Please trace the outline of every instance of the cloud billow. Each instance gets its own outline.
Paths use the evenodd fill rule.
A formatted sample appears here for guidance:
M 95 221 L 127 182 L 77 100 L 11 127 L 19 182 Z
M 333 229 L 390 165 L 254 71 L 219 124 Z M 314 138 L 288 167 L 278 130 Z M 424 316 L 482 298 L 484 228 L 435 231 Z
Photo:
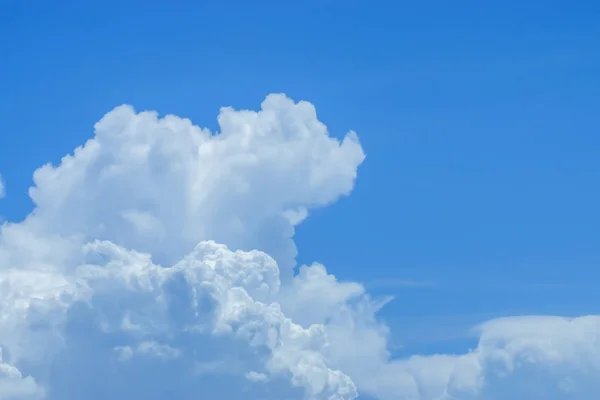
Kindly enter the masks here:
M 35 171 L 30 195 L 36 207 L 23 222 L 3 224 L 0 237 L 0 400 L 148 399 L 194 399 L 199 397 L 350 400 L 362 394 L 381 399 L 502 399 L 512 397 L 591 400 L 600 390 L 595 376 L 600 372 L 599 319 L 593 316 L 575 319 L 527 317 L 497 320 L 481 325 L 479 347 L 461 355 L 414 356 L 404 359 L 391 359 L 387 349 L 388 328 L 376 318 L 377 307 L 360 283 L 339 281 L 320 264 L 302 266 L 295 277 L 294 227 L 314 209 L 325 206 L 352 192 L 358 169 L 365 157 L 356 133 L 350 132 L 341 141 L 331 137 L 310 103 L 269 94 L 258 111 L 222 109 L 218 118 L 220 132 L 213 133 L 173 114 L 161 118 L 154 112 L 137 112 L 130 106 L 118 106 L 95 125 L 95 136 L 55 166 L 48 164 Z

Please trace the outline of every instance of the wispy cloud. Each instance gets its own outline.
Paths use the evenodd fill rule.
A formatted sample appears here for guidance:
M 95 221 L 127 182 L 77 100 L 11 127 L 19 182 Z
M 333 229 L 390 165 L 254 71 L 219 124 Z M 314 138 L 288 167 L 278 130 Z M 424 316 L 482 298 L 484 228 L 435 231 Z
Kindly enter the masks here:
M 437 283 L 430 281 L 424 281 L 408 279 L 381 279 L 373 280 L 365 284 L 368 289 L 400 288 L 434 288 L 439 287 Z

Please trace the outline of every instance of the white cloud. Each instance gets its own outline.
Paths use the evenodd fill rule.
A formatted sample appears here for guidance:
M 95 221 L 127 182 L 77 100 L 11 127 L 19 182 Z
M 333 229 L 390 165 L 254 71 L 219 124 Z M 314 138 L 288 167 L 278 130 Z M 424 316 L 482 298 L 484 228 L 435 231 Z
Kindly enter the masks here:
M 248 380 L 255 382 L 268 382 L 269 379 L 267 375 L 263 373 L 259 373 L 254 371 L 250 371 L 245 375 Z
M 114 348 L 114 350 L 120 360 L 125 361 L 129 360 L 136 355 L 161 358 L 162 359 L 178 358 L 182 354 L 179 350 L 167 345 L 160 344 L 154 341 L 143 341 L 132 348 L 131 346 L 118 346 Z
M 448 392 L 458 399 L 478 399 L 535 398 L 556 400 L 577 399 L 597 399 L 600 392 L 600 381 L 596 378 L 600 372 L 600 316 L 592 316 L 573 318 L 546 317 L 529 316 L 508 318 L 491 321 L 481 326 L 481 334 L 478 348 L 463 361 L 471 365 L 459 364 L 452 375 Z
M 9 364 L 3 363 L 2 350 L 0 347 L 0 398 L 8 400 L 44 399 L 45 393 L 44 389 L 38 386 L 34 379 L 31 377 L 24 377 L 17 368 Z
M 274 376 L 271 383 L 296 391 L 301 389 L 313 398 L 353 398 L 356 390 L 350 378 L 329 366 L 322 349 L 328 345 L 322 326 L 302 327 L 286 316 L 277 302 L 282 277 L 291 280 L 291 269 L 295 264 L 294 227 L 313 208 L 325 205 L 350 192 L 364 154 L 355 134 L 350 133 L 341 142 L 330 137 L 324 125 L 317 120 L 313 105 L 305 102 L 295 103 L 283 95 L 270 95 L 259 112 L 222 109 L 219 119 L 221 133 L 213 134 L 173 115 L 159 119 L 154 112 L 135 113 L 130 106 L 117 107 L 96 124 L 96 135 L 57 166 L 47 165 L 34 172 L 35 186 L 29 191 L 36 208 L 23 223 L 4 225 L 0 239 L 0 261 L 1 309 L 0 344 L 6 351 L 10 365 L 24 365 L 49 389 L 50 398 L 70 398 L 87 386 L 85 378 L 66 384 L 67 366 L 96 361 L 100 372 L 107 373 L 109 360 L 129 361 L 113 368 L 125 370 L 133 365 L 180 364 L 183 376 L 193 383 L 199 365 L 223 361 L 236 348 L 235 355 L 245 354 L 238 379 L 245 381 L 245 370 Z M 273 258 L 253 249 L 268 250 L 284 268 L 280 269 Z M 226 246 L 250 252 L 233 252 Z M 206 239 L 217 239 L 222 246 Z
M 416 356 L 393 361 L 387 349 L 388 328 L 375 318 L 384 301 L 372 301 L 361 284 L 339 281 L 320 264 L 305 266 L 292 279 L 291 268 L 295 265 L 294 226 L 309 215 L 309 211 L 350 193 L 364 154 L 355 134 L 351 133 L 341 142 L 332 139 L 308 102 L 295 103 L 283 95 L 270 95 L 259 112 L 222 109 L 219 118 L 221 133 L 215 135 L 173 115 L 159 119 L 154 112 L 137 113 L 129 106 L 118 107 L 96 124 L 96 136 L 56 166 L 46 165 L 34 173 L 35 186 L 29 191 L 36 208 L 23 223 L 2 225 L 0 234 L 0 399 L 45 400 L 160 398 L 192 399 L 197 397 L 348 400 L 360 393 L 381 399 L 444 400 L 504 399 L 508 398 L 593 399 L 600 391 L 597 376 L 600 371 L 600 317 L 564 318 L 528 317 L 493 320 L 481 326 L 479 346 L 461 355 Z
M 236 111 L 228 107 L 222 108 L 218 120 L 222 131 L 215 135 L 192 124 L 189 120 L 170 115 L 160 119 L 154 111 L 137 113 L 129 106 L 117 107 L 95 125 L 96 135 L 72 155 L 64 157 L 60 166 L 45 165 L 34 173 L 35 186 L 29 191 L 36 205 L 34 222 L 30 228 L 41 234 L 83 235 L 86 240 L 109 239 L 139 251 L 151 252 L 156 260 L 165 263 L 175 262 L 201 240 L 214 240 L 236 249 L 260 249 L 273 255 L 286 273 L 295 265 L 294 225 L 305 216 L 310 208 L 326 205 L 352 190 L 358 167 L 365 157 L 355 133 L 350 132 L 341 143 L 329 136 L 325 125 L 318 121 L 314 107 L 308 102 L 295 103 L 283 95 L 270 95 L 262 102 L 262 111 Z

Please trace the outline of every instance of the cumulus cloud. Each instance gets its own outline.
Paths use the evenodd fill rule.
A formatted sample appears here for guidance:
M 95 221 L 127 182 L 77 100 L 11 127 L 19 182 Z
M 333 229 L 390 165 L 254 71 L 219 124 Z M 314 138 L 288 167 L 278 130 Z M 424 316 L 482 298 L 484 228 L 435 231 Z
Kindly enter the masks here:
M 539 316 L 505 318 L 488 322 L 481 327 L 479 344 L 476 350 L 462 359 L 453 372 L 449 384 L 448 397 L 452 399 L 485 399 L 534 398 L 558 400 L 575 399 L 589 400 L 597 398 L 600 391 L 600 383 L 597 378 L 600 373 L 600 316 L 590 316 L 575 318 L 567 318 Z
M 30 194 L 36 207 L 23 222 L 3 224 L 0 236 L 0 398 L 14 400 L 134 399 L 194 399 L 198 397 L 349 400 L 361 395 L 382 399 L 440 400 L 530 398 L 591 400 L 600 390 L 596 377 L 600 371 L 600 317 L 565 318 L 529 317 L 494 320 L 479 327 L 479 345 L 466 353 L 391 359 L 387 347 L 388 329 L 375 315 L 387 299 L 372 299 L 360 283 L 340 281 L 319 264 L 300 267 L 295 277 L 294 227 L 310 215 L 310 211 L 351 193 L 364 154 L 356 134 L 349 132 L 341 141 L 331 137 L 309 102 L 295 102 L 283 95 L 269 95 L 258 111 L 222 109 L 219 115 L 220 132 L 213 133 L 177 116 L 160 117 L 154 112 L 137 112 L 130 106 L 117 107 L 96 123 L 94 136 L 55 166 L 48 164 L 36 171 Z
M 264 100 L 260 112 L 222 108 L 218 118 L 220 132 L 213 134 L 192 124 L 189 120 L 170 115 L 160 119 L 155 111 L 136 113 L 131 106 L 116 107 L 95 125 L 95 137 L 63 159 L 59 166 L 46 165 L 34 173 L 35 186 L 29 192 L 36 206 L 31 229 L 40 234 L 81 235 L 87 240 L 109 239 L 136 250 L 150 252 L 156 260 L 166 263 L 175 262 L 201 240 L 214 240 L 236 249 L 263 250 L 275 257 L 283 270 L 293 268 L 296 251 L 292 238 L 295 224 L 301 221 L 311 208 L 323 206 L 350 192 L 364 155 L 356 135 L 352 131 L 340 142 L 328 135 L 326 126 L 317 119 L 315 108 L 308 102 L 295 103 L 284 95 L 270 95 Z
M 1 348 L 0 351 L 0 398 L 8 400 L 31 399 L 43 399 L 45 395 L 43 388 L 39 387 L 32 377 L 24 377 L 16 367 L 3 362 Z

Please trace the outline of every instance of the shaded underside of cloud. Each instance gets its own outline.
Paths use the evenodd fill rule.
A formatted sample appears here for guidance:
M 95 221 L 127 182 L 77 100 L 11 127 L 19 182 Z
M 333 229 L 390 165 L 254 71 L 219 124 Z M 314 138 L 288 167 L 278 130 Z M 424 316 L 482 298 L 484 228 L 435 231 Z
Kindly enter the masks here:
M 199 397 L 346 400 L 362 395 L 382 399 L 441 400 L 531 398 L 558 399 L 595 399 L 600 391 L 600 318 L 520 317 L 493 320 L 478 327 L 479 345 L 465 353 L 391 359 L 388 349 L 389 329 L 376 317 L 383 300 L 371 298 L 360 283 L 340 281 L 319 264 L 301 266 L 295 274 L 294 228 L 316 208 L 326 206 L 351 192 L 365 155 L 355 132 L 349 132 L 341 141 L 332 137 L 311 104 L 278 94 L 266 97 L 259 111 L 222 109 L 218 117 L 220 132 L 211 132 L 175 115 L 161 117 L 155 112 L 137 112 L 130 106 L 117 107 L 96 123 L 93 137 L 55 166 L 48 164 L 35 171 L 30 195 L 36 207 L 23 222 L 3 224 L 0 234 L 0 399 L 12 400 L 132 399 L 195 399 Z

